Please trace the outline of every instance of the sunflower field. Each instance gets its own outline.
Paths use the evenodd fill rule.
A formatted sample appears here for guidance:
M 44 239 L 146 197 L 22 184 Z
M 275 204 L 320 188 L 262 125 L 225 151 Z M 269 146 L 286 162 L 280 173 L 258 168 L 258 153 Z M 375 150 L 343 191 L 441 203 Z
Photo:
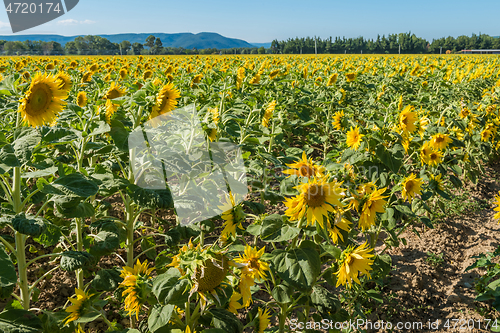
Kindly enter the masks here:
M 446 202 L 466 183 L 476 183 L 483 172 L 483 163 L 500 149 L 500 57 L 491 56 L 300 56 L 16 57 L 0 59 L 0 306 L 0 332 L 204 332 L 209 333 L 288 332 L 291 320 L 338 323 L 366 317 L 358 301 L 378 300 L 393 266 L 387 250 L 406 243 L 401 232 L 418 225 L 433 228 L 432 211 L 446 211 Z M 142 188 L 134 175 L 129 138 L 134 128 L 194 103 L 206 143 L 233 143 L 242 151 L 249 193 L 239 202 L 230 194 L 219 198 L 223 214 L 190 224 L 180 223 L 170 189 Z M 62 284 L 62 276 L 69 276 L 71 291 L 66 301 L 48 308 L 38 305 L 46 284 Z M 184 202 L 186 209 L 204 209 L 191 202 Z M 329 331 L 341 331 L 332 324 Z

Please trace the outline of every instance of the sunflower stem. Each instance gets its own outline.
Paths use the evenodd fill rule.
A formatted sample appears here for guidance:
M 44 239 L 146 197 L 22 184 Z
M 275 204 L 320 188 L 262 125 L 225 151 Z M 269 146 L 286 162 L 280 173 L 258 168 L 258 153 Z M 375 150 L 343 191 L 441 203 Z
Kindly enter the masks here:
M 83 218 L 76 218 L 76 229 L 77 247 L 77 251 L 83 251 L 83 243 L 82 230 Z M 84 290 L 83 289 L 84 284 L 83 277 L 83 271 L 81 268 L 76 270 L 77 283 L 78 289 Z

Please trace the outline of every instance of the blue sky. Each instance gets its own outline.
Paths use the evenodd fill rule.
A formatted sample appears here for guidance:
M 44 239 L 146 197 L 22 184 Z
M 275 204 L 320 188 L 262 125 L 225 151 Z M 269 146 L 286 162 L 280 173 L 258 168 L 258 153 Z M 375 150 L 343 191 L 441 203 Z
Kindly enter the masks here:
M 376 38 L 377 34 L 397 33 L 410 31 L 429 40 L 441 37 L 477 34 L 481 33 L 496 36 L 500 36 L 500 24 L 498 24 L 498 14 L 500 10 L 500 0 L 478 0 L 474 2 L 461 0 L 422 0 L 418 1 L 390 0 L 332 0 L 328 1 L 308 0 L 253 0 L 244 2 L 221 0 L 188 0 L 184 1 L 156 0 L 133 1 L 129 0 L 80 0 L 79 4 L 71 11 L 58 19 L 17 34 L 58 34 L 63 35 L 94 34 L 139 33 L 216 32 L 227 37 L 238 38 L 251 42 L 270 42 L 274 39 L 280 40 L 297 37 L 316 36 L 323 38 L 335 36 Z M 0 10 L 0 35 L 12 34 L 6 12 Z

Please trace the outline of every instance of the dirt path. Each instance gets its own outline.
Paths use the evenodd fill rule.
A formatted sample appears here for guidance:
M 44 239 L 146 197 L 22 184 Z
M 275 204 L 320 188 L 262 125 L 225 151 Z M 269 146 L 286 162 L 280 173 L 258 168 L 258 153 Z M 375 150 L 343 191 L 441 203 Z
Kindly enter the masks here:
M 466 268 L 476 261 L 473 256 L 487 252 L 493 252 L 500 244 L 500 226 L 497 220 L 493 219 L 493 199 L 500 189 L 500 164 L 487 167 L 485 176 L 478 185 L 468 189 L 470 196 L 463 204 L 465 206 L 474 201 L 485 203 L 489 206 L 471 213 L 447 217 L 433 229 L 418 229 L 420 237 L 408 230 L 401 235 L 407 239 L 407 245 L 388 251 L 393 261 L 393 270 L 383 291 L 388 301 L 369 319 L 389 321 L 394 325 L 398 322 L 402 322 L 409 326 L 405 329 L 393 331 L 416 332 L 485 332 L 485 317 L 478 312 L 492 309 L 484 303 L 475 301 L 474 280 L 483 273 L 477 269 L 466 272 Z M 442 262 L 436 265 L 427 262 L 428 252 L 438 255 L 442 254 Z M 437 319 L 439 325 L 438 329 L 429 328 L 429 321 L 434 324 Z M 422 322 L 422 330 L 417 326 L 410 328 L 410 323 Z M 486 316 L 491 318 L 495 313 L 491 312 Z M 371 332 L 381 332 L 385 330 L 374 330 Z

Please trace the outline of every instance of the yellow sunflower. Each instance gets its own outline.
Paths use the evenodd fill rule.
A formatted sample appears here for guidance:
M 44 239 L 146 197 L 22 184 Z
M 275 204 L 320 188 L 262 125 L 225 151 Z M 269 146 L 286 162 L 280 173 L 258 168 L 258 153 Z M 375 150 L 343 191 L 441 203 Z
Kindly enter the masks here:
M 288 208 L 285 213 L 292 220 L 299 220 L 306 216 L 307 216 L 307 225 L 314 225 L 317 220 L 321 227 L 324 227 L 324 215 L 328 216 L 328 212 L 334 212 L 334 208 L 340 208 L 343 206 L 340 200 L 344 194 L 340 188 L 341 183 L 335 181 L 328 183 L 325 178 L 318 179 L 314 177 L 309 179 L 308 183 L 303 183 L 297 187 L 300 193 L 300 194 L 291 199 L 287 198 L 284 205 Z
M 290 169 L 282 171 L 284 174 L 293 175 L 300 177 L 305 177 L 309 178 L 314 177 L 319 177 L 317 178 L 323 177 L 324 168 L 318 165 L 313 162 L 312 158 L 308 160 L 307 155 L 303 151 L 302 159 L 297 162 L 289 164 L 286 164 Z
M 125 95 L 126 91 L 126 89 L 120 89 L 120 87 L 114 82 L 112 82 L 110 87 L 106 93 L 103 97 L 105 99 L 113 99 L 121 97 Z
M 415 174 L 411 173 L 410 175 L 403 180 L 402 185 L 403 189 L 402 190 L 402 196 L 404 200 L 409 199 L 407 200 L 411 203 L 416 194 L 421 194 L 421 187 L 423 183 L 422 179 L 420 178 L 416 178 Z
M 259 84 L 261 76 L 259 75 L 261 74 L 257 74 L 248 82 L 251 84 Z
M 372 270 L 371 266 L 375 260 L 369 259 L 375 255 L 368 253 L 374 250 L 368 247 L 367 242 L 355 248 L 351 246 L 344 250 L 341 256 L 339 269 L 336 273 L 337 279 L 336 287 L 347 284 L 350 289 L 352 285 L 352 280 L 353 280 L 360 285 L 359 277 L 361 272 L 371 278 L 369 271 Z
M 344 111 L 342 110 L 343 111 L 336 112 L 334 116 L 333 115 L 333 120 L 332 124 L 335 129 L 341 131 L 343 128 L 342 122 L 344 118 Z
M 440 163 L 442 162 L 442 158 L 443 156 L 441 152 L 439 151 L 432 151 L 429 155 L 429 160 L 428 164 L 432 166 L 436 166 Z
M 496 214 L 495 212 L 494 219 L 498 219 L 500 224 L 500 192 L 499 190 L 499 195 L 496 196 L 495 199 L 496 200 L 494 204 L 498 207 L 493 208 L 495 209 L 493 210 L 497 212 Z
M 154 268 L 148 268 L 148 264 L 145 260 L 142 264 L 138 259 L 134 267 L 127 266 L 123 267 L 120 276 L 124 279 L 120 284 L 121 286 L 127 288 L 122 292 L 122 296 L 126 296 L 125 301 L 125 309 L 130 317 L 134 313 L 137 319 L 143 302 L 149 294 L 150 288 L 148 284 L 148 280 L 151 279 L 151 273 Z
M 244 213 L 240 206 L 235 205 L 235 199 L 233 194 L 230 191 L 228 196 L 227 194 L 225 200 L 221 206 L 217 207 L 222 210 L 223 214 L 221 216 L 224 221 L 224 228 L 221 233 L 222 237 L 226 238 L 231 234 L 234 238 L 236 235 L 236 226 L 243 230 L 244 229 L 241 224 L 245 217 Z
M 68 96 L 67 91 L 60 88 L 60 83 L 54 75 L 46 75 L 38 72 L 34 77 L 28 90 L 25 96 L 21 101 L 18 112 L 20 112 L 24 122 L 29 125 L 34 127 L 43 125 L 52 122 L 62 110 L 66 104 L 65 100 Z
M 92 75 L 93 73 L 89 71 L 86 72 L 82 75 L 81 82 L 84 83 L 90 82 L 92 78 Z
M 327 86 L 330 86 L 336 83 L 338 76 L 338 75 L 339 74 L 336 73 L 332 74 L 329 78 L 327 82 Z
M 181 96 L 179 91 L 174 87 L 173 83 L 168 83 L 161 89 L 157 96 L 156 103 L 153 107 L 152 112 L 150 115 L 150 120 L 158 116 L 171 111 L 177 106 L 177 99 Z
M 242 295 L 239 293 L 235 291 L 233 291 L 233 293 L 231 297 L 227 306 L 227 310 L 235 314 L 237 314 L 237 310 L 243 308 L 243 304 L 242 306 L 239 302 L 240 299 L 242 299 Z
M 372 225 L 375 225 L 375 221 L 376 213 L 381 213 L 385 212 L 384 207 L 387 201 L 382 199 L 389 197 L 381 195 L 387 190 L 384 188 L 377 190 L 373 184 L 372 190 L 366 193 L 366 197 L 362 199 L 363 204 L 360 215 L 358 224 L 362 231 L 368 230 Z
M 79 107 L 85 107 L 87 104 L 87 95 L 85 91 L 79 91 L 77 95 L 76 102 Z
M 343 210 L 338 210 L 336 213 L 335 221 L 334 221 L 332 226 L 328 220 L 327 227 L 330 237 L 331 237 L 334 244 L 338 244 L 339 237 L 341 241 L 344 241 L 341 231 L 342 230 L 346 232 L 349 232 L 352 223 L 345 219 L 342 215 Z
M 60 88 L 65 91 L 68 92 L 71 90 L 72 82 L 70 76 L 64 73 L 58 73 L 56 77 L 56 80 L 60 82 Z
M 347 145 L 355 150 L 357 150 L 359 147 L 362 141 L 362 137 L 364 137 L 364 135 L 359 133 L 359 129 L 357 125 L 353 130 L 352 125 L 350 131 L 347 132 L 347 136 L 346 141 Z
M 263 312 L 259 306 L 258 311 L 258 317 L 257 315 L 258 321 L 258 333 L 264 333 L 265 329 L 269 326 L 270 322 L 269 317 L 270 319 L 269 309 L 265 309 Z
M 269 123 L 276 106 L 276 102 L 274 99 L 268 106 L 265 111 L 262 121 L 262 126 L 267 127 L 268 127 Z
M 237 71 L 236 80 L 237 85 L 237 89 L 239 89 L 241 86 L 245 77 L 245 69 L 244 67 L 240 67 Z
M 431 147 L 436 150 L 444 150 L 452 140 L 447 134 L 438 133 L 433 136 L 430 142 Z
M 401 112 L 399 116 L 399 126 L 401 130 L 405 133 L 413 133 L 417 128 L 415 124 L 416 120 L 417 120 L 416 113 L 412 112 L 413 108 L 412 106 L 406 106 Z
M 64 310 L 70 313 L 66 318 L 65 325 L 71 322 L 79 319 L 84 313 L 87 309 L 89 305 L 89 298 L 94 294 L 88 295 L 82 290 L 75 288 L 75 293 L 77 297 L 75 298 L 69 298 L 69 301 L 73 304 Z
M 253 247 L 246 245 L 243 256 L 240 254 L 238 258 L 234 259 L 235 262 L 239 263 L 243 266 L 242 270 L 242 274 L 250 276 L 254 279 L 265 280 L 266 278 L 266 271 L 269 270 L 269 264 L 264 261 L 260 259 L 264 253 L 266 247 L 262 247 L 259 251 L 257 247 Z
M 356 78 L 356 73 L 354 72 L 352 73 L 348 73 L 346 74 L 347 82 L 351 82 L 355 80 Z

